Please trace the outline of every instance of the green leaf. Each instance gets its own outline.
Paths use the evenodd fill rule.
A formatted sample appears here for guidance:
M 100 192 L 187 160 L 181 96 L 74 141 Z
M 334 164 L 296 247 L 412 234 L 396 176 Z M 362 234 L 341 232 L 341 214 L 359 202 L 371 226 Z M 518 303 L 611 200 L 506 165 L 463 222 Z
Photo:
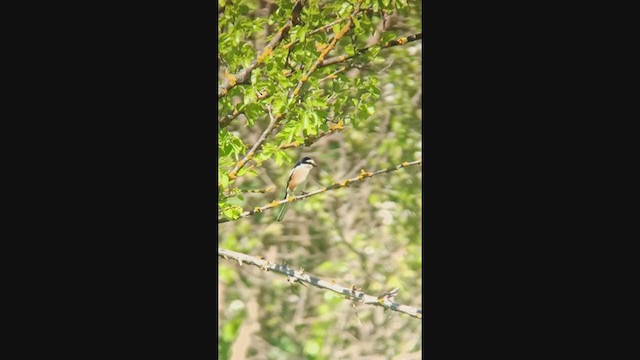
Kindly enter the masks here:
M 382 35 L 381 42 L 379 43 L 384 44 L 389 41 L 397 38 L 397 33 L 392 31 L 387 31 L 389 32 L 384 32 Z
M 241 206 L 243 205 L 243 201 L 237 197 L 232 197 L 227 199 L 227 203 L 231 205 Z
M 219 187 L 220 186 L 223 188 L 221 189 L 226 189 L 228 186 L 229 182 L 229 178 L 227 174 L 219 173 L 218 179 L 219 183 Z
M 309 30 L 308 25 L 306 25 L 301 28 L 300 29 L 300 40 L 301 42 L 305 42 L 307 34 Z
M 226 217 L 232 220 L 233 220 L 237 219 L 242 212 L 242 208 L 236 207 L 231 207 L 233 208 L 226 209 L 222 212 L 225 216 Z

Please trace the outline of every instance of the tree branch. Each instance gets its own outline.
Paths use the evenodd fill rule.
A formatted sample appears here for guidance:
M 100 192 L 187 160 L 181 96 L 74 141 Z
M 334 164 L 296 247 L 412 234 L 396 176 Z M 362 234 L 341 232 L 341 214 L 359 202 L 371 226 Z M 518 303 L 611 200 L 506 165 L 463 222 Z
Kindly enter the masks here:
M 235 108 L 232 113 L 219 120 L 219 124 L 220 128 L 223 128 L 229 125 L 229 123 L 239 116 L 242 112 Z M 259 93 L 259 91 L 256 95 L 256 102 L 264 99 L 270 96 L 270 94 L 266 91 Z
M 317 135 L 311 135 L 305 138 L 304 142 L 295 141 L 290 143 L 283 144 L 278 147 L 278 149 L 286 149 L 293 148 L 301 146 L 309 147 L 321 138 L 332 134 L 339 131 L 343 130 L 344 128 L 342 121 L 339 121 L 338 124 L 334 125 L 330 127 L 329 131 L 316 134 Z
M 281 27 L 272 39 L 265 47 L 259 56 L 246 68 L 235 74 L 229 74 L 225 73 L 224 79 L 218 90 L 218 96 L 223 97 L 227 95 L 228 91 L 237 85 L 245 82 L 250 79 L 250 75 L 253 69 L 260 65 L 264 64 L 264 60 L 270 55 L 275 48 L 284 38 L 288 33 L 292 26 L 297 25 L 300 20 L 300 14 L 304 5 L 304 0 L 299 0 L 294 6 L 290 17 L 282 28 Z
M 300 79 L 296 87 L 293 91 L 292 95 L 297 96 L 300 92 L 302 86 L 308 79 L 311 74 L 323 63 L 326 56 L 336 45 L 338 41 L 346 35 L 351 29 L 354 23 L 354 17 L 360 12 L 360 8 L 362 4 L 362 0 L 359 0 L 354 10 L 350 15 L 348 19 L 348 23 L 340 30 L 336 33 L 335 33 L 333 38 L 330 42 L 321 52 L 316 61 L 309 69 Z
M 312 196 L 331 190 L 347 187 L 351 184 L 360 182 L 367 178 L 386 173 L 392 172 L 408 166 L 418 165 L 422 163 L 422 159 L 409 162 L 404 162 L 396 166 L 371 173 L 361 170 L 361 174 L 356 177 L 342 181 L 342 182 L 335 183 L 327 187 L 302 195 L 290 197 L 288 199 L 279 201 L 275 200 L 268 204 L 261 207 L 257 207 L 252 210 L 243 212 L 238 218 L 234 219 L 219 218 L 217 223 L 223 223 L 236 220 L 262 212 L 266 210 L 275 208 L 285 203 L 299 201 Z
M 219 257 L 236 260 L 241 265 L 245 263 L 256 266 L 265 271 L 271 271 L 288 276 L 289 282 L 295 282 L 306 283 L 319 288 L 329 290 L 342 295 L 355 301 L 369 305 L 379 306 L 391 310 L 406 314 L 418 319 L 422 319 L 422 309 L 396 303 L 390 300 L 397 294 L 397 289 L 385 294 L 378 296 L 369 295 L 361 291 L 354 286 L 346 287 L 337 284 L 332 281 L 326 281 L 312 275 L 305 273 L 303 269 L 296 271 L 285 265 L 278 265 L 267 260 L 258 258 L 245 254 L 219 248 L 218 251 Z
M 330 58 L 325 60 L 318 66 L 319 68 L 332 65 L 343 62 L 367 51 L 376 45 L 372 45 L 358 50 L 354 55 L 342 55 Z M 403 37 L 391 40 L 381 46 L 382 49 L 405 44 L 411 42 L 422 39 L 422 33 L 417 34 L 406 37 Z
M 277 123 L 278 122 L 271 112 L 270 106 L 266 106 L 270 117 L 270 122 L 267 128 L 258 140 L 250 150 L 235 166 L 229 174 L 229 179 L 231 180 L 236 178 L 239 170 L 245 165 L 247 161 L 251 159 L 260 145 L 265 141 Z
M 353 15 L 360 11 L 360 7 L 363 0 L 358 0 L 358 3 L 349 19 L 348 23 L 337 33 L 335 35 L 333 39 L 320 54 L 315 62 L 309 69 L 300 79 L 296 86 L 291 93 L 291 99 L 296 99 L 300 94 L 302 87 L 309 77 L 318 67 L 328 53 L 335 47 L 337 43 L 343 36 L 349 32 L 354 22 Z M 229 179 L 232 180 L 236 178 L 238 172 L 247 162 L 253 158 L 258 145 L 262 143 L 268 137 L 275 127 L 279 126 L 285 116 L 285 113 L 279 113 L 274 116 L 270 113 L 272 123 L 267 130 L 262 135 L 259 141 L 246 155 L 243 159 L 238 162 L 229 174 Z

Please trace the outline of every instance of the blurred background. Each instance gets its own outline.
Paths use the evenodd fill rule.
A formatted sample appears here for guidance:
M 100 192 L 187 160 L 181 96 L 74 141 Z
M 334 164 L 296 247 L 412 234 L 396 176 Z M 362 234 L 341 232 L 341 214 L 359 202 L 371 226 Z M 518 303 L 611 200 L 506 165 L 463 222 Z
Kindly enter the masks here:
M 256 256 L 263 256 L 272 262 L 289 266 L 348 287 L 355 285 L 367 294 L 378 295 L 397 287 L 401 289 L 394 302 L 422 308 L 422 248 L 421 244 L 422 168 L 420 164 L 377 176 L 346 188 L 329 191 L 292 204 L 282 222 L 275 221 L 278 208 L 251 216 L 219 224 L 219 247 Z M 311 286 L 290 285 L 285 276 L 219 257 L 218 302 L 219 336 L 218 341 L 219 357 L 225 359 L 420 359 L 422 352 L 422 320 L 374 306 L 358 305 L 331 292 Z M 252 175 L 238 178 L 233 186 L 242 189 L 268 189 L 263 193 L 242 192 L 241 207 L 248 210 L 283 198 L 288 174 L 294 163 L 304 156 L 311 156 L 319 166 L 311 172 L 306 192 L 357 176 L 362 169 L 371 172 L 422 158 L 422 60 L 422 40 L 382 49 L 378 55 L 379 59 L 361 66 L 356 62 L 344 64 L 349 68 L 339 74 L 344 82 L 371 81 L 379 91 L 379 98 L 373 103 L 374 111 L 356 122 L 345 122 L 344 129 L 323 137 L 311 145 L 288 148 L 279 162 L 268 160 L 261 162 Z M 380 16 L 370 16 L 374 32 L 362 34 L 364 47 L 379 40 L 422 33 L 421 3 L 405 3 L 401 11 L 391 10 Z M 223 1 L 219 19 L 233 6 L 245 6 L 241 14 L 222 24 L 218 31 L 226 33 L 240 15 L 250 20 L 266 18 L 277 11 L 282 2 L 260 1 Z M 249 120 L 243 113 L 225 128 L 247 144 L 254 144 L 268 125 L 268 119 L 257 120 L 249 127 Z M 247 42 L 258 54 L 277 24 L 264 26 L 238 41 Z M 343 53 L 350 44 L 340 44 L 329 56 Z M 343 2 L 316 2 L 315 6 L 323 9 Z M 378 2 L 380 7 L 394 8 L 394 0 Z M 242 93 L 229 100 L 237 104 L 243 101 Z M 219 103 L 220 117 L 226 115 L 226 105 Z M 219 66 L 221 80 L 228 69 Z M 220 171 L 229 171 L 221 159 Z

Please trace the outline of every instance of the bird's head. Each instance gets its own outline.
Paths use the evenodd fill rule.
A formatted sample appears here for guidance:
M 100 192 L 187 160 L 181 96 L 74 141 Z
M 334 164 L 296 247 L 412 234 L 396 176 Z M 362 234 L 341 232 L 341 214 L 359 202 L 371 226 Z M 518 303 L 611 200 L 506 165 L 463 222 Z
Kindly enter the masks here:
M 317 166 L 314 160 L 309 157 L 304 157 L 300 160 L 299 164 L 306 164 L 310 165 L 314 167 L 318 167 Z

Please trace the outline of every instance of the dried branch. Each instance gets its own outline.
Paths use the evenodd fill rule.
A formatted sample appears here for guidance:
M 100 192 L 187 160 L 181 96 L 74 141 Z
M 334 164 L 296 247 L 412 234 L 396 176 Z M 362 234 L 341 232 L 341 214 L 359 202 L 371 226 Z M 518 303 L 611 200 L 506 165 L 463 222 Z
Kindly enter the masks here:
M 360 182 L 367 178 L 386 173 L 392 172 L 408 166 L 418 165 L 422 163 L 422 159 L 409 162 L 404 162 L 399 165 L 371 173 L 364 170 L 356 177 L 342 181 L 342 182 L 335 183 L 327 187 L 298 196 L 290 196 L 288 199 L 279 201 L 275 200 L 269 204 L 265 205 L 261 207 L 257 207 L 252 210 L 243 212 L 238 218 L 234 219 L 219 218 L 217 223 L 223 223 L 254 215 L 254 214 L 262 212 L 266 210 L 275 208 L 285 203 L 299 201 L 312 196 L 331 190 L 347 187 L 351 184 Z
M 294 6 L 290 17 L 285 24 L 281 27 L 273 38 L 265 47 L 259 56 L 246 68 L 235 74 L 229 74 L 225 73 L 224 79 L 218 90 L 218 96 L 223 97 L 227 95 L 229 90 L 239 84 L 244 83 L 250 79 L 250 75 L 254 68 L 260 65 L 264 64 L 264 60 L 268 57 L 279 43 L 285 38 L 292 26 L 297 25 L 300 21 L 300 14 L 304 5 L 304 0 L 298 0 Z
M 265 271 L 271 271 L 288 276 L 289 282 L 295 282 L 306 283 L 319 288 L 329 290 L 342 295 L 357 302 L 369 305 L 379 306 L 388 309 L 406 314 L 418 319 L 422 319 L 422 309 L 396 303 L 392 301 L 393 297 L 397 294 L 397 289 L 380 296 L 369 295 L 361 291 L 354 286 L 346 287 L 336 284 L 331 281 L 326 281 L 307 273 L 302 269 L 297 271 L 290 268 L 286 265 L 278 265 L 267 260 L 220 248 L 218 250 L 219 257 L 236 260 L 241 265 L 244 263 L 256 266 Z
M 354 55 L 342 55 L 330 58 L 325 60 L 318 66 L 319 68 L 332 65 L 343 62 L 367 51 L 374 47 L 376 45 L 372 45 L 358 50 Z M 405 44 L 411 42 L 422 39 L 422 33 L 417 34 L 405 37 L 401 37 L 387 42 L 381 46 L 382 49 Z

